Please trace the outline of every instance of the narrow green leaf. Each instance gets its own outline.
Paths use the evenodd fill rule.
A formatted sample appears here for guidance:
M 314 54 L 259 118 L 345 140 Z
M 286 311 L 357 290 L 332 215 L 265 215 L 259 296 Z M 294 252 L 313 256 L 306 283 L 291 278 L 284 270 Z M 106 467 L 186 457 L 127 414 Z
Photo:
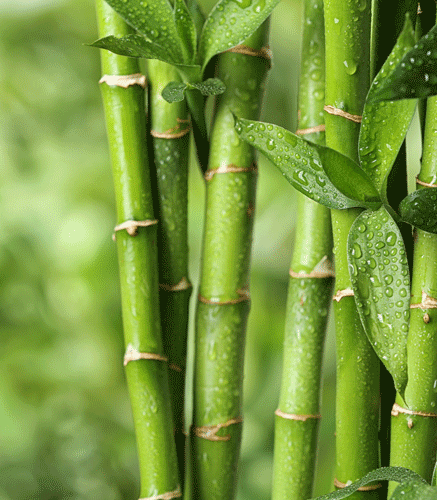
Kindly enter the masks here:
M 395 67 L 406 53 L 413 47 L 415 41 L 413 28 L 411 20 L 407 17 L 404 27 L 393 50 L 373 82 L 367 97 L 367 101 L 364 108 L 359 140 L 359 153 L 361 168 L 366 171 L 382 197 L 386 202 L 386 184 L 388 176 L 403 142 L 413 116 L 416 105 L 416 100 L 407 100 L 391 102 L 379 102 L 371 103 L 373 97 L 384 82 L 393 72 Z
M 197 33 L 194 21 L 186 5 L 184 0 L 175 0 L 174 9 L 174 19 L 176 28 L 179 34 L 180 39 L 182 42 L 182 49 L 184 57 L 184 61 L 189 64 L 195 61 L 197 49 Z
M 166 101 L 170 103 L 183 101 L 185 97 L 184 93 L 188 86 L 186 83 L 172 81 L 162 90 L 162 96 Z
M 106 0 L 106 1 L 124 20 L 132 26 L 140 33 L 144 35 L 152 42 L 164 48 L 172 57 L 177 62 L 184 63 L 182 46 L 176 26 L 174 21 L 172 8 L 168 0 Z
M 372 102 L 387 100 L 395 100 L 413 98 L 425 98 L 429 96 L 437 94 L 437 24 L 423 37 L 419 41 L 411 50 L 406 53 L 389 78 L 385 79 L 378 89 L 372 96 Z
M 351 282 L 358 311 L 365 331 L 376 353 L 393 377 L 396 389 L 402 396 L 407 382 L 407 338 L 409 323 L 410 299 L 410 288 L 409 269 L 403 239 L 396 223 L 385 208 L 381 207 L 377 212 L 366 211 L 359 215 L 350 229 L 348 240 L 348 260 Z
M 355 482 L 343 489 L 318 497 L 312 500 L 340 500 L 353 494 L 360 487 L 374 481 L 383 481 L 381 480 L 395 481 L 400 483 L 413 482 L 416 484 L 426 484 L 425 480 L 419 475 L 413 471 L 402 467 L 384 467 L 372 471 L 364 476 L 363 478 Z M 409 500 L 407 496 L 403 500 Z
M 196 29 L 198 39 L 200 39 L 200 37 L 205 20 L 205 17 L 196 0 L 187 0 L 187 5 L 188 9 L 190 12 L 194 22 Z
M 204 96 L 208 96 L 219 95 L 223 93 L 226 89 L 226 87 L 220 79 L 216 78 L 211 78 L 199 83 L 189 83 L 187 87 L 199 90 Z
M 401 484 L 397 487 L 390 498 L 390 500 L 437 500 L 437 488 L 420 482 L 406 482 L 408 483 Z
M 356 207 L 371 207 L 377 208 L 381 204 L 376 191 L 364 172 L 349 158 L 331 149 L 311 143 L 292 133 L 276 125 L 236 118 L 236 130 L 240 137 L 268 157 L 281 171 L 287 180 L 298 190 L 315 201 L 330 208 L 341 209 Z
M 225 51 L 241 43 L 253 33 L 271 13 L 274 7 L 278 4 L 280 0 L 220 0 L 211 11 L 204 25 L 199 44 L 199 50 L 200 60 L 204 69 L 212 57 L 217 54 Z
M 420 189 L 410 194 L 400 203 L 399 210 L 402 220 L 424 231 L 437 234 L 437 188 L 428 187 Z
M 100 39 L 89 45 L 90 46 L 108 50 L 114 53 L 125 56 L 138 58 L 157 59 L 172 64 L 176 63 L 175 62 L 172 55 L 164 48 L 154 43 L 147 40 L 144 36 L 136 34 L 132 34 L 119 38 L 111 35 Z

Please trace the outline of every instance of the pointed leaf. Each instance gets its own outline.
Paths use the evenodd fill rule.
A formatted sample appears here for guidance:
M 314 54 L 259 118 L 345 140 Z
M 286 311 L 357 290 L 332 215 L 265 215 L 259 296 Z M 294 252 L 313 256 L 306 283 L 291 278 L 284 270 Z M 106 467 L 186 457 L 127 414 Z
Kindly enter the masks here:
M 437 24 L 409 51 L 405 55 L 395 69 L 391 76 L 384 81 L 376 92 L 372 95 L 372 102 L 384 100 L 393 100 L 413 98 L 425 98 L 429 96 L 437 94 Z
M 399 483 L 408 483 L 413 482 L 419 484 L 426 484 L 425 480 L 418 474 L 411 470 L 401 467 L 385 467 L 376 469 L 367 474 L 361 479 L 355 482 L 343 489 L 318 497 L 312 500 L 340 500 L 353 494 L 360 487 L 374 481 L 383 481 L 381 480 L 395 481 Z M 404 500 L 408 500 L 407 496 Z
M 396 65 L 409 49 L 413 47 L 415 41 L 413 26 L 408 16 L 404 27 L 391 54 L 372 83 L 364 109 L 359 141 L 359 150 L 360 164 L 372 180 L 382 198 L 386 201 L 386 184 L 388 176 L 403 142 L 413 116 L 416 105 L 416 100 L 407 100 L 391 102 L 369 102 L 384 82 L 393 72 Z
M 171 54 L 164 48 L 147 40 L 144 36 L 136 34 L 132 34 L 119 38 L 111 35 L 100 39 L 91 44 L 90 46 L 108 50 L 114 53 L 125 56 L 138 58 L 157 59 L 172 64 L 175 62 Z
M 265 155 L 279 168 L 290 184 L 307 196 L 317 202 L 330 208 L 343 209 L 354 207 L 378 207 L 381 203 L 378 199 L 378 194 L 362 170 L 352 160 L 337 152 L 328 148 L 311 143 L 292 133 L 276 125 L 236 118 L 236 130 L 240 137 Z
M 170 3 L 166 0 L 150 0 L 146 1 L 142 0 L 105 0 L 124 20 L 132 26 L 140 33 L 144 35 L 152 42 L 163 47 L 171 55 L 173 60 L 184 63 L 182 48 L 182 43 L 179 38 L 179 35 L 174 22 L 173 13 Z
M 351 280 L 358 311 L 365 331 L 376 353 L 393 377 L 396 389 L 402 395 L 407 382 L 407 338 L 409 322 L 410 300 L 410 288 L 409 269 L 403 239 L 396 223 L 385 208 L 381 207 L 377 212 L 366 211 L 359 215 L 350 229 L 348 240 L 348 261 Z
M 437 234 L 437 188 L 430 187 L 417 190 L 406 197 L 399 205 L 399 209 L 402 220 L 424 231 Z
M 162 96 L 166 101 L 170 103 L 184 101 L 185 97 L 184 93 L 188 86 L 186 83 L 172 81 L 162 90 Z
M 197 49 L 197 34 L 195 25 L 192 17 L 186 5 L 184 0 L 175 0 L 174 9 L 174 19 L 177 31 L 182 42 L 182 49 L 185 62 L 189 64 L 194 62 L 195 60 Z
M 226 87 L 220 79 L 216 78 L 211 78 L 199 83 L 192 83 L 187 85 L 190 87 L 198 90 L 205 96 L 221 95 L 226 89 Z
M 390 498 L 390 500 L 437 500 L 437 488 L 429 485 L 425 483 L 413 482 L 406 482 L 408 483 L 401 484 L 397 487 Z
M 201 32 L 205 21 L 205 17 L 196 0 L 187 0 L 187 5 L 188 9 L 190 12 L 194 22 L 196 29 L 198 39 L 200 39 Z
M 253 33 L 271 13 L 274 7 L 278 4 L 280 0 L 220 0 L 211 11 L 205 23 L 200 40 L 199 49 L 200 60 L 204 68 L 212 57 L 217 54 L 225 51 L 241 43 Z

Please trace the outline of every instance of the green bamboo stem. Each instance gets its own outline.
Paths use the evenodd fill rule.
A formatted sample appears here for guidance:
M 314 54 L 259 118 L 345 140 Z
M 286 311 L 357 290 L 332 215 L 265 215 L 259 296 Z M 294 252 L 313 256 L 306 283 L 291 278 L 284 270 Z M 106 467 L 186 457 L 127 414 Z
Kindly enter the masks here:
M 414 252 L 411 304 L 416 306 L 410 310 L 410 323 L 407 348 L 408 370 L 408 381 L 405 393 L 405 402 L 399 395 L 396 402 L 404 408 L 425 413 L 437 413 L 437 336 L 436 331 L 437 309 L 424 307 L 417 308 L 417 304 L 423 304 L 422 296 L 423 292 L 435 300 L 437 299 L 437 235 L 417 230 Z M 437 446 L 437 418 L 404 414 L 392 417 L 391 465 L 407 467 L 415 471 L 430 482 L 436 458 Z M 437 117 L 437 97 L 428 98 L 423 160 L 418 180 L 437 186 Z M 390 485 L 390 493 L 395 485 Z
M 291 265 L 292 275 L 289 282 L 284 340 L 283 366 L 279 406 L 275 423 L 275 434 L 272 500 L 282 500 L 286 498 L 304 500 L 311 497 L 315 467 L 316 446 L 319 417 L 320 382 L 323 350 L 327 318 L 331 300 L 333 279 L 329 277 L 332 248 L 332 237 L 329 210 L 297 192 L 298 204 L 296 239 Z M 299 102 L 300 115 L 299 126 L 302 131 L 324 124 L 323 108 L 324 100 L 324 31 L 323 4 L 321 0 L 306 0 L 304 4 L 304 14 Z M 306 134 L 305 138 L 324 145 L 324 131 Z M 309 278 L 309 274 L 318 270 L 323 273 Z M 299 278 L 295 273 L 303 273 Z
M 211 151 L 208 171 L 206 175 L 206 207 L 199 300 L 196 313 L 196 336 L 194 382 L 194 410 L 192 439 L 193 461 L 192 465 L 193 497 L 197 500 L 230 500 L 234 498 L 242 427 L 242 397 L 244 341 L 249 305 L 248 295 L 249 272 L 256 180 L 256 173 L 253 168 L 254 150 L 239 139 L 234 129 L 234 113 L 240 117 L 257 119 L 260 109 L 260 100 L 268 64 L 265 58 L 230 52 L 219 56 L 219 76 L 228 88 L 218 101 L 211 138 Z M 258 50 L 265 46 L 267 35 L 266 22 L 244 44 Z M 247 169 L 239 172 L 218 172 L 229 167 Z M 216 430 L 210 426 L 228 425 Z
M 149 111 L 153 141 L 154 158 L 158 196 L 158 205 L 160 225 L 158 233 L 160 296 L 160 312 L 164 351 L 169 360 L 169 377 L 175 427 L 175 438 L 181 481 L 184 477 L 185 450 L 184 413 L 185 370 L 186 366 L 189 302 L 192 288 L 188 278 L 188 236 L 187 232 L 188 184 L 188 156 L 190 124 L 185 102 L 167 103 L 161 96 L 162 91 L 169 82 L 179 80 L 178 72 L 174 67 L 157 60 L 148 60 Z
M 166 363 L 155 359 L 140 359 L 127 362 L 126 375 L 130 395 L 137 442 L 141 483 L 140 494 L 144 498 L 177 490 L 179 485 Z M 138 84 L 124 88 L 103 83 L 100 88 L 102 92 L 113 172 L 118 224 L 128 220 L 143 221 L 154 219 L 145 137 L 144 90 Z M 119 264 L 125 348 L 135 352 L 163 354 L 160 326 L 156 239 L 157 231 L 156 225 L 137 228 L 137 236 L 132 236 L 125 230 L 117 231 L 116 236 Z M 125 22 L 102 0 L 97 0 L 99 36 L 115 35 L 122 36 L 132 32 Z M 107 51 L 101 51 L 102 73 L 110 75 L 127 75 L 139 73 L 137 60 L 113 54 Z
M 378 467 L 379 366 L 379 361 L 362 328 L 353 297 L 345 296 L 334 303 L 337 351 L 336 447 L 336 479 L 343 483 L 360 478 L 370 471 Z M 325 0 L 326 75 L 326 103 L 355 115 L 361 115 L 370 82 L 370 34 L 371 2 L 357 2 L 348 4 L 348 8 L 344 8 L 344 2 L 339 0 Z M 336 271 L 336 292 L 351 288 L 347 262 L 347 237 L 349 230 L 360 210 L 354 209 L 340 211 L 332 210 L 332 217 Z M 327 145 L 357 161 L 359 124 L 345 118 L 325 113 Z M 354 493 L 350 499 L 370 499 L 379 497 L 378 490 Z

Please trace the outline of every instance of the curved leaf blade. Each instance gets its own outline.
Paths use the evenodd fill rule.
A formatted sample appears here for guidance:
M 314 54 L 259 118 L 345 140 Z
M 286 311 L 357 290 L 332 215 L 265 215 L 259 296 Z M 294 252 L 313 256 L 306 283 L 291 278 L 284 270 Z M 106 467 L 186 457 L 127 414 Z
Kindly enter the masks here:
M 226 88 L 224 84 L 220 79 L 216 78 L 210 78 L 202 82 L 196 83 L 192 83 L 188 84 L 189 89 L 190 88 L 196 89 L 200 91 L 202 95 L 207 96 L 219 95 L 225 92 Z
M 390 500 L 437 500 L 437 488 L 433 486 L 427 484 L 416 482 L 406 482 L 408 483 L 401 484 L 397 487 L 390 498 Z
M 415 42 L 412 21 L 407 17 L 404 27 L 393 50 L 372 83 L 364 109 L 359 141 L 359 155 L 361 168 L 368 174 L 383 199 L 386 201 L 386 182 L 413 117 L 416 105 L 416 100 L 406 100 L 390 102 L 372 102 L 373 97 L 391 74 L 404 55 L 413 47 Z
M 378 90 L 372 97 L 372 102 L 387 100 L 394 100 L 414 98 L 425 98 L 429 96 L 437 94 L 437 48 L 436 44 L 437 36 L 437 24 L 423 37 L 419 41 L 411 50 L 406 53 L 391 75 L 381 85 Z
M 148 40 L 164 48 L 172 57 L 172 59 L 180 63 L 184 63 L 182 46 L 176 26 L 174 21 L 172 8 L 168 0 L 151 0 L 146 2 L 143 0 L 105 0 L 123 19 L 140 33 L 146 36 Z
M 182 41 L 182 49 L 184 57 L 184 61 L 188 64 L 192 63 L 195 61 L 197 49 L 197 33 L 195 24 L 190 12 L 187 7 L 184 0 L 175 0 L 174 9 L 174 13 L 173 11 L 175 25 L 181 41 Z
M 289 183 L 308 197 L 321 204 L 334 209 L 343 209 L 355 207 L 379 206 L 378 194 L 366 177 L 366 175 L 352 160 L 333 150 L 307 141 L 296 135 L 278 126 L 249 120 L 236 118 L 236 130 L 241 138 L 260 151 L 275 165 L 279 168 Z M 348 178 L 352 179 L 350 187 L 346 182 Z M 347 195 L 336 185 L 346 189 Z M 349 197 L 352 193 L 357 199 Z
M 175 62 L 171 54 L 168 53 L 165 48 L 162 47 L 147 40 L 144 36 L 136 34 L 132 34 L 119 38 L 111 35 L 100 39 L 90 44 L 90 46 L 108 50 L 116 54 L 137 58 L 157 59 L 172 64 Z
M 395 481 L 399 483 L 408 483 L 413 482 L 416 484 L 426 484 L 425 480 L 420 475 L 409 469 L 401 467 L 385 467 L 376 469 L 367 474 L 362 478 L 343 489 L 318 497 L 312 500 L 340 500 L 349 496 L 358 490 L 358 488 L 374 481 L 383 481 L 381 480 Z
M 350 229 L 348 240 L 348 262 L 352 286 L 359 315 L 365 331 L 376 353 L 393 377 L 396 389 L 402 396 L 407 382 L 407 337 L 409 324 L 410 302 L 410 289 L 409 268 L 402 236 L 396 223 L 385 208 L 381 207 L 377 212 L 366 211 L 359 215 Z
M 412 193 L 402 200 L 399 206 L 399 210 L 402 220 L 426 232 L 437 234 L 437 188 L 428 187 L 420 189 Z
M 162 96 L 166 101 L 170 103 L 184 101 L 185 97 L 184 93 L 188 86 L 186 83 L 178 82 L 172 81 L 174 82 L 169 82 L 162 92 Z
M 215 55 L 225 51 L 241 43 L 255 31 L 270 14 L 280 0 L 220 0 L 211 11 L 204 25 L 199 44 L 199 56 L 203 68 L 205 68 L 210 59 Z

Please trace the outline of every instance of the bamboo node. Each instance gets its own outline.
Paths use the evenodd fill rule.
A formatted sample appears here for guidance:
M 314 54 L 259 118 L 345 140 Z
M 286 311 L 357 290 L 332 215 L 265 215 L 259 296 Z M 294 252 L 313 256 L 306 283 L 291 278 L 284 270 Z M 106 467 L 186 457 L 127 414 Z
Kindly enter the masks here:
M 292 420 L 301 421 L 305 421 L 309 419 L 321 419 L 321 414 L 294 414 L 286 413 L 282 411 L 278 408 L 274 413 L 278 416 L 285 419 Z
M 236 304 L 241 302 L 250 300 L 250 295 L 249 291 L 247 287 L 244 287 L 236 291 L 240 298 L 225 301 L 221 301 L 217 298 L 210 298 L 210 299 L 203 297 L 199 292 L 198 300 L 203 303 L 213 305 L 229 305 Z
M 399 404 L 395 403 L 393 406 L 391 411 L 391 415 L 396 417 L 402 414 L 420 416 L 424 417 L 437 418 L 437 414 L 419 411 L 412 410 L 401 407 Z
M 147 83 L 146 77 L 140 73 L 128 75 L 103 75 L 99 81 L 99 84 L 105 83 L 110 86 L 116 86 L 124 88 L 128 88 L 129 86 L 138 85 L 146 89 Z
M 146 227 L 157 224 L 159 220 L 146 220 L 142 221 L 128 220 L 114 227 L 114 233 L 112 238 L 115 242 L 115 232 L 123 230 L 125 229 L 130 236 L 136 236 L 138 233 L 138 227 Z
M 180 498 L 182 497 L 182 493 L 179 486 L 176 490 L 153 496 L 140 498 L 139 500 L 171 500 L 175 498 Z
M 238 45 L 226 51 L 228 52 L 258 57 L 268 60 L 270 67 L 271 65 L 272 54 L 269 47 L 263 47 L 258 50 L 245 45 Z
M 211 180 L 215 174 L 235 173 L 248 172 L 257 172 L 257 167 L 256 163 L 252 163 L 249 167 L 239 167 L 233 164 L 222 165 L 216 169 L 210 169 L 205 172 L 204 177 L 206 181 Z
M 416 183 L 422 186 L 426 187 L 437 188 L 437 184 L 433 183 L 427 183 L 418 179 L 417 175 L 416 177 Z
M 168 365 L 169 369 L 170 369 L 177 372 L 183 372 L 183 369 L 177 365 L 172 363 L 171 363 Z
M 333 300 L 339 302 L 343 297 L 347 297 L 354 296 L 354 293 L 352 289 L 350 288 L 349 288 L 342 290 L 338 290 L 334 296 L 333 295 Z
M 325 104 L 324 109 L 327 113 L 345 118 L 356 123 L 361 123 L 362 119 L 362 115 L 355 115 L 335 107 L 331 105 L 326 105 Z
M 166 362 L 168 361 L 168 358 L 162 355 L 155 353 L 149 353 L 141 352 L 134 348 L 132 344 L 128 344 L 124 358 L 123 363 L 125 367 L 129 362 L 143 359 L 144 360 L 154 360 Z
M 174 285 L 164 284 L 159 284 L 159 287 L 164 290 L 172 292 L 184 291 L 192 287 L 192 285 L 185 276 L 178 283 Z
M 306 278 L 324 278 L 335 277 L 335 273 L 332 264 L 333 263 L 329 260 L 328 256 L 324 256 L 320 261 L 313 269 L 310 273 L 303 273 L 301 272 L 297 273 L 290 269 L 288 274 L 293 278 L 299 278 L 297 279 Z
M 191 129 L 191 124 L 190 120 L 183 119 L 177 118 L 177 125 L 163 132 L 159 132 L 154 130 L 150 130 L 150 134 L 155 138 L 170 139 L 177 139 L 182 137 L 189 133 Z M 185 128 L 181 129 L 181 124 L 189 124 Z
M 424 291 L 422 291 L 422 302 L 418 304 L 411 304 L 410 307 L 412 309 L 419 308 L 423 310 L 426 309 L 437 309 L 437 299 L 434 298 L 430 296 Z M 430 321 L 425 321 L 425 317 L 424 319 L 425 323 Z M 429 319 L 429 314 L 428 317 Z
M 320 124 L 318 125 L 303 129 L 300 129 L 296 130 L 295 134 L 298 135 L 305 135 L 318 132 L 324 132 L 325 130 L 325 124 Z
M 216 425 L 194 427 L 193 431 L 196 436 L 205 439 L 212 441 L 228 441 L 232 438 L 230 434 L 223 436 L 217 436 L 217 432 L 221 429 L 229 426 L 235 424 L 242 423 L 243 421 L 242 417 L 236 417 L 238 418 L 233 418 L 224 423 L 220 423 Z
M 378 484 L 371 485 L 367 485 L 357 488 L 357 491 L 372 491 L 378 489 L 382 487 L 382 483 L 376 483 Z M 344 483 L 340 481 L 336 478 L 334 478 L 334 486 L 340 489 L 346 488 L 352 484 L 352 482 Z

